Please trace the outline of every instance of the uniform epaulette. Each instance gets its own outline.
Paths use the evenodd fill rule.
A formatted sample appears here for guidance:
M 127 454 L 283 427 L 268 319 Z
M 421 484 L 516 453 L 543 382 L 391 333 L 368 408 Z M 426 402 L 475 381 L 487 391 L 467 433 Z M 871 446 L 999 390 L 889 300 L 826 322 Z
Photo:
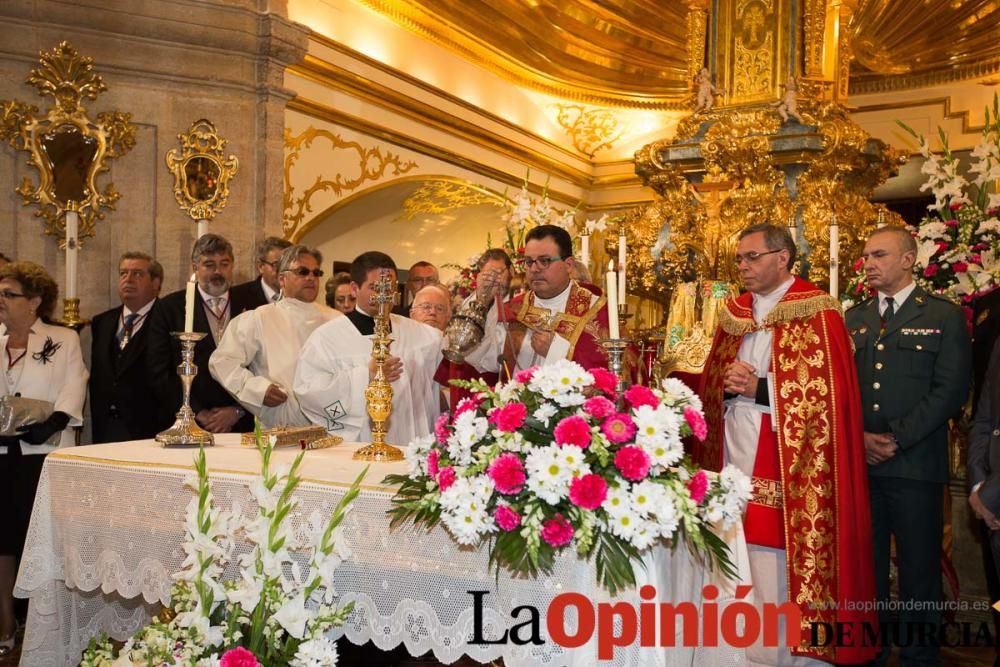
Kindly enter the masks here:
M 860 302 L 855 304 L 846 310 L 844 314 L 860 307 L 868 305 L 876 298 L 874 297 L 870 297 Z

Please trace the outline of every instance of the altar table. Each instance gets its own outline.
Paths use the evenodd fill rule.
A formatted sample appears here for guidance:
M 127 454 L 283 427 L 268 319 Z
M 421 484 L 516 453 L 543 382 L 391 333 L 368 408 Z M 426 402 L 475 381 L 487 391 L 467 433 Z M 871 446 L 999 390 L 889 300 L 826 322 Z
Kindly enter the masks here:
M 48 456 L 40 480 L 25 549 L 15 587 L 15 596 L 31 599 L 21 665 L 76 665 L 90 638 L 103 632 L 122 641 L 144 625 L 169 599 L 172 577 L 183 561 L 184 512 L 193 492 L 183 482 L 193 475 L 193 449 L 163 449 L 151 440 L 62 449 Z M 562 592 L 580 592 L 596 603 L 612 599 L 595 581 L 592 564 L 569 552 L 559 557 L 551 575 L 528 580 L 489 568 L 487 550 L 459 547 L 440 525 L 431 530 L 407 525 L 390 531 L 387 514 L 393 489 L 380 484 L 386 474 L 406 472 L 406 463 L 372 463 L 361 492 L 342 525 L 353 555 L 336 571 L 336 587 L 342 602 L 353 600 L 356 606 L 346 625 L 330 634 L 360 644 L 370 640 L 384 650 L 403 644 L 413 656 L 429 652 L 446 665 L 466 655 L 485 663 L 501 656 L 507 666 L 548 665 L 555 667 L 596 664 L 596 639 L 578 649 L 566 650 L 553 642 L 545 629 L 545 612 L 551 599 Z M 298 523 L 318 508 L 326 517 L 364 465 L 350 458 L 358 445 L 343 444 L 330 449 L 307 451 L 300 471 L 304 478 L 297 492 L 301 504 L 292 520 Z M 713 582 L 722 589 L 720 602 L 732 597 L 733 584 L 701 566 L 682 544 L 676 550 L 655 546 L 646 559 L 646 571 L 638 571 L 640 582 L 656 586 L 656 601 L 701 601 L 703 585 Z M 206 453 L 215 502 L 226 511 L 237 501 L 245 512 L 257 510 L 247 487 L 259 472 L 260 458 L 254 449 L 240 446 L 236 435 L 222 435 Z M 634 646 L 616 649 L 615 660 L 598 664 L 619 666 L 700 665 L 742 665 L 743 653 L 731 648 L 641 648 Z M 543 645 L 469 645 L 473 630 L 473 590 L 490 592 L 482 598 L 487 639 L 528 617 L 511 618 L 510 610 L 525 604 L 540 610 Z M 726 537 L 737 560 L 745 560 L 745 545 L 739 527 Z M 290 463 L 298 451 L 279 448 L 272 457 L 272 467 Z M 629 589 L 614 598 L 639 608 L 638 592 Z M 575 613 L 568 613 L 567 631 L 575 629 Z M 226 574 L 236 574 L 235 555 Z

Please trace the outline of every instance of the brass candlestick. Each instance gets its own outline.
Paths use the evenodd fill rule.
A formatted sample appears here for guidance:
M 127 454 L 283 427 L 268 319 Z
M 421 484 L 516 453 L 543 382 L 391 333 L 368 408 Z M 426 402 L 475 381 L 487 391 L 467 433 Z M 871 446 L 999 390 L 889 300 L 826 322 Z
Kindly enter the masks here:
M 620 338 L 610 339 L 599 339 L 600 345 L 604 348 L 608 355 L 608 369 L 615 375 L 616 379 L 617 406 L 620 411 L 624 409 L 624 393 L 628 386 L 624 374 L 624 354 L 630 342 L 629 339 Z
M 190 392 L 192 383 L 199 370 L 193 360 L 195 344 L 205 337 L 206 333 L 194 332 L 172 332 L 172 335 L 181 341 L 182 349 L 182 360 L 178 367 L 178 374 L 181 379 L 183 391 L 182 405 L 177 414 L 175 423 L 168 429 L 156 435 L 155 440 L 165 447 L 214 446 L 214 436 L 200 427 L 195 420 L 195 416 L 190 406 Z
M 80 317 L 80 298 L 64 298 L 64 304 L 62 318 L 56 322 L 61 325 L 73 329 L 79 333 L 90 321 Z
M 365 389 L 366 409 L 371 420 L 372 442 L 359 450 L 353 455 L 354 460 L 374 461 L 378 462 L 403 460 L 404 456 L 400 449 L 385 442 L 388 421 L 391 415 L 393 394 L 393 390 L 384 373 L 384 365 L 390 355 L 390 346 L 393 341 L 390 332 L 390 310 L 395 301 L 395 286 L 388 270 L 384 270 L 378 283 L 372 301 L 377 308 L 374 335 L 372 341 L 372 355 L 376 368 L 375 375 Z

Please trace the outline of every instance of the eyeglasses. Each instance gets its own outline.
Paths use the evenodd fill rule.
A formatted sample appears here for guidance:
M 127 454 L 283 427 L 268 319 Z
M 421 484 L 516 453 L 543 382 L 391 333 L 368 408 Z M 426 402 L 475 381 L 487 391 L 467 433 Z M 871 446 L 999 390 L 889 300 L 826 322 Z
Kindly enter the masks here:
M 27 298 L 24 293 L 18 293 L 8 290 L 0 291 L 0 298 L 6 300 L 10 300 L 16 298 Z
M 447 312 L 448 308 L 447 306 L 440 304 L 422 303 L 411 307 L 414 310 L 419 310 L 428 313 L 432 311 L 438 314 L 442 314 Z
M 304 278 L 310 275 L 310 274 L 318 279 L 324 275 L 324 271 L 318 268 L 311 270 L 305 267 L 299 267 L 295 269 L 287 269 L 286 272 L 294 274 Z
M 738 254 L 734 256 L 734 263 L 737 267 L 744 261 L 751 265 L 764 256 L 780 252 L 784 249 L 778 249 L 776 250 L 772 250 L 760 253 L 752 251 L 742 255 Z
M 524 263 L 526 268 L 529 269 L 536 265 L 542 270 L 546 270 L 553 262 L 565 260 L 565 258 L 558 256 L 544 256 L 536 258 L 524 257 Z
M 261 259 L 261 263 L 265 265 L 269 266 L 273 269 L 271 270 L 276 270 L 279 263 L 280 263 L 280 259 L 270 262 L 262 260 Z

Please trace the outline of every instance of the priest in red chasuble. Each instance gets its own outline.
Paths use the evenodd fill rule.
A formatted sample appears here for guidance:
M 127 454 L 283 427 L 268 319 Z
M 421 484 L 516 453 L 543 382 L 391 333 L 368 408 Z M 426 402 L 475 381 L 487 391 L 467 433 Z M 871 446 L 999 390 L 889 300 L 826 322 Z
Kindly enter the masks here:
M 607 367 L 607 355 L 597 340 L 608 335 L 608 316 L 605 297 L 571 279 L 571 270 L 574 262 L 571 237 L 567 231 L 554 225 L 539 225 L 526 234 L 525 249 L 526 280 L 530 291 L 512 298 L 498 314 L 496 307 L 491 308 L 486 319 L 485 335 L 481 344 L 466 356 L 466 361 L 481 371 L 500 372 L 502 379 L 519 370 L 564 359 L 573 360 L 585 368 Z M 480 303 L 488 307 L 494 298 L 491 291 L 486 289 L 476 293 Z
M 797 250 L 786 227 L 761 223 L 747 228 L 740 235 L 735 259 L 747 292 L 726 304 L 702 380 L 701 394 L 709 429 L 707 438 L 694 452 L 697 463 L 716 471 L 731 463 L 752 477 L 753 494 L 744 519 L 755 603 L 794 601 L 801 613 L 802 643 L 790 649 L 755 646 L 747 649 L 751 664 L 796 665 L 828 663 L 855 664 L 873 660 L 877 650 L 863 645 L 864 623 L 877 628 L 868 488 L 859 393 L 852 350 L 838 302 L 809 283 L 790 274 Z M 839 624 L 851 624 L 849 640 L 840 643 L 825 630 Z M 820 628 L 817 645 L 812 647 L 813 627 Z

